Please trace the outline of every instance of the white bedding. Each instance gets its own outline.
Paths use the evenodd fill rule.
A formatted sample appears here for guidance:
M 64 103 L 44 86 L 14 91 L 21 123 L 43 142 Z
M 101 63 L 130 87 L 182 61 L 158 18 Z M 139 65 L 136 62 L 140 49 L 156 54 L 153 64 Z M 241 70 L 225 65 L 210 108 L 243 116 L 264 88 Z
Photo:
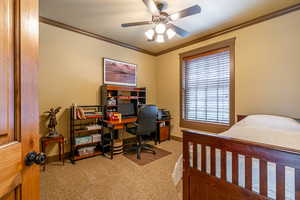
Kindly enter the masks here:
M 221 134 L 227 136 L 234 138 L 246 140 L 279 146 L 296 149 L 300 149 L 300 123 L 294 120 L 289 118 L 273 116 L 263 115 L 251 115 L 237 123 L 233 126 L 227 131 Z
M 261 115 L 252 115 L 235 124 L 231 129 L 221 134 L 230 137 L 246 140 L 268 144 L 291 148 L 295 149 L 299 149 L 300 145 L 300 124 L 294 120 L 289 118 L 275 116 Z M 286 199 L 291 200 L 295 200 L 294 169 L 286 166 L 285 170 L 286 174 L 285 179 L 285 191 Z M 276 167 L 275 163 L 268 162 L 268 197 L 275 199 L 276 195 L 276 176 L 275 178 Z M 253 174 L 252 187 L 253 191 L 259 192 L 259 160 L 256 159 L 252 159 L 252 176 Z M 243 188 L 245 185 L 245 171 L 244 156 L 239 154 L 239 185 Z M 174 183 L 177 184 L 180 180 L 182 176 L 182 155 L 176 164 L 172 175 Z M 232 175 L 231 152 L 227 152 L 227 181 L 231 183 Z M 216 149 L 216 176 L 220 178 L 220 151 Z M 207 169 L 207 173 L 210 173 L 210 147 L 206 147 Z M 201 166 L 201 145 L 198 145 L 198 166 Z M 192 159 L 192 148 L 190 148 L 190 162 Z

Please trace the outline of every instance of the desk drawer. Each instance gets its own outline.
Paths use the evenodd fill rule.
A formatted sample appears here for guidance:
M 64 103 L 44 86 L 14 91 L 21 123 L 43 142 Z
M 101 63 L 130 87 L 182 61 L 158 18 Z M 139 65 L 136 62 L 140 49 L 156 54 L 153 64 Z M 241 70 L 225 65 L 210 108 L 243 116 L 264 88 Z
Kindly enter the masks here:
M 165 127 L 160 127 L 160 141 L 163 141 L 169 139 L 169 126 L 163 126 Z

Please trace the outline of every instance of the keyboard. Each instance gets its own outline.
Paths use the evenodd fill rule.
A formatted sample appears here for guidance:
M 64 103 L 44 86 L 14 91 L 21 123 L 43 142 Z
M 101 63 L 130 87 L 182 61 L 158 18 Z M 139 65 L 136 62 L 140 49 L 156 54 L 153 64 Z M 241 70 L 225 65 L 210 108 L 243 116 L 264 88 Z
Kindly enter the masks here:
M 126 116 L 127 115 L 123 116 L 122 115 L 122 119 L 135 118 L 137 117 L 135 116 L 128 115 Z

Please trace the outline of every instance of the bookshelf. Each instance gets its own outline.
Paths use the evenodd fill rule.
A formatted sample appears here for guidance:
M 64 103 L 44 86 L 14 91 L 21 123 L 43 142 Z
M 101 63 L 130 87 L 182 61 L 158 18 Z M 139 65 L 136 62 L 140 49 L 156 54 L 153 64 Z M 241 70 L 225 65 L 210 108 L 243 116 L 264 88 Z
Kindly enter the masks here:
M 71 106 L 70 113 L 70 135 L 71 151 L 71 155 L 70 159 L 73 164 L 78 160 L 95 156 L 103 154 L 103 150 L 105 146 L 103 142 L 104 141 L 103 136 L 103 106 L 93 105 L 88 105 L 84 106 Z M 85 113 L 84 117 L 77 115 L 79 115 L 76 110 L 79 108 Z

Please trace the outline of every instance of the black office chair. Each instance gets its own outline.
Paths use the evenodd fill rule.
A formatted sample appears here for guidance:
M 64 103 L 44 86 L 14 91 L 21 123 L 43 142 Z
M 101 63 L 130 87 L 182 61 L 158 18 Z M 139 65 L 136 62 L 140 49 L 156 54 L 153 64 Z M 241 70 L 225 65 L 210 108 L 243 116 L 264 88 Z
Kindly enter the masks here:
M 156 142 L 157 132 L 157 117 L 158 111 L 157 106 L 153 105 L 145 105 L 140 108 L 140 109 L 138 113 L 137 120 L 137 122 L 126 126 L 126 131 L 131 134 L 136 135 L 136 144 L 127 149 L 125 149 L 125 153 L 129 153 L 131 151 L 135 150 L 137 153 L 137 159 L 141 159 L 141 151 L 144 150 L 148 151 L 154 154 L 156 153 L 153 149 L 153 145 L 151 145 L 144 142 L 150 139 L 151 140 L 155 140 Z M 129 127 L 129 126 L 133 126 L 134 127 Z

